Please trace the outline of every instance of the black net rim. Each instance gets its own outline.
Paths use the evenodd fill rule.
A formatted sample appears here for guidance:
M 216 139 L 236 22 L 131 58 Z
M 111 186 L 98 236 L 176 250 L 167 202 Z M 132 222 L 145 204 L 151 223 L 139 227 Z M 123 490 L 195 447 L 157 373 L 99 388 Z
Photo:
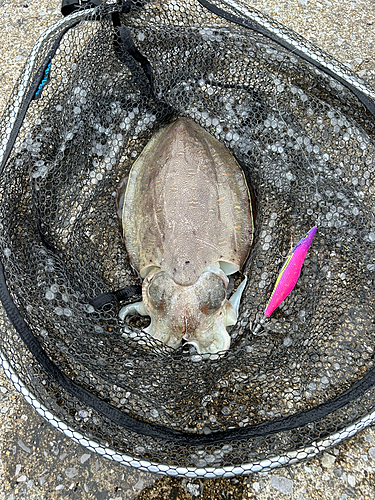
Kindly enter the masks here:
M 322 439 L 308 444 L 304 447 L 279 455 L 271 455 L 258 461 L 243 463 L 231 466 L 211 467 L 180 467 L 165 463 L 159 463 L 139 459 L 133 456 L 120 453 L 111 447 L 105 447 L 98 442 L 85 436 L 80 432 L 66 424 L 41 403 L 24 383 L 15 371 L 4 353 L 0 349 L 0 362 L 7 377 L 11 382 L 13 386 L 36 411 L 39 415 L 60 432 L 78 444 L 95 453 L 126 466 L 133 467 L 143 471 L 174 477 L 215 479 L 220 477 L 227 478 L 270 470 L 280 467 L 292 465 L 312 458 L 354 436 L 359 432 L 364 430 L 375 422 L 375 411 L 365 416 L 341 430 Z

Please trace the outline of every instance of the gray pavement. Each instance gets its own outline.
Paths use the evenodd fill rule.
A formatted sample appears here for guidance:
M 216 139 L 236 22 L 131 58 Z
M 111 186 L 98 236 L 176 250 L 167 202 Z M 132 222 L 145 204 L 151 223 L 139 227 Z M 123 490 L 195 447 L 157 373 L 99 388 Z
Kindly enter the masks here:
M 128 468 L 98 456 L 71 441 L 43 420 L 13 387 L 0 368 L 0 500 L 15 500 L 26 498 L 31 500 L 74 499 L 122 500 L 135 498 L 146 499 L 256 499 L 260 500 L 286 498 L 294 500 L 313 499 L 375 499 L 375 427 L 370 427 L 348 441 L 311 461 L 266 473 L 259 473 L 246 477 L 222 480 L 203 480 L 170 479 Z M 250 0 L 248 4 L 259 8 L 312 41 L 348 65 L 362 77 L 375 84 L 375 1 L 323 0 L 287 0 L 282 3 L 271 0 Z M 9 94 L 35 41 L 44 30 L 60 17 L 60 0 L 0 1 L 0 110 L 5 106 Z

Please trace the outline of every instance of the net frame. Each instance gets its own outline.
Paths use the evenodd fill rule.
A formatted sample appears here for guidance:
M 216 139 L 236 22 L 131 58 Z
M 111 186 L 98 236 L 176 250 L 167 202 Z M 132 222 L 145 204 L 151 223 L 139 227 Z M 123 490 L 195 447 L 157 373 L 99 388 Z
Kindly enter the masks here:
M 113 449 L 105 447 L 93 440 L 89 439 L 62 421 L 43 405 L 21 380 L 5 355 L 2 351 L 2 363 L 6 374 L 16 388 L 37 411 L 53 425 L 77 442 L 100 454 L 119 462 L 153 472 L 165 474 L 192 477 L 215 477 L 219 476 L 228 477 L 240 474 L 270 469 L 282 465 L 290 464 L 311 457 L 349 437 L 374 422 L 375 412 L 371 412 L 341 430 L 321 440 L 310 443 L 309 446 L 281 455 L 271 455 L 263 460 L 230 466 L 210 467 L 179 467 L 172 464 L 155 463 L 118 453 Z M 335 65 L 331 62 L 326 62 L 324 56 L 313 52 L 311 48 L 300 45 L 299 40 L 290 39 L 291 34 L 273 25 L 270 21 L 247 9 L 242 5 L 231 2 L 223 2 L 235 15 L 240 14 L 268 30 L 289 44 L 292 42 L 296 49 L 303 52 L 308 57 L 313 59 L 329 71 L 337 76 L 359 91 L 363 100 L 371 107 L 371 101 L 374 97 L 374 92 L 359 79 L 349 73 L 345 73 L 341 65 Z M 77 12 L 55 24 L 44 34 L 40 38 L 36 44 L 25 67 L 25 71 L 15 100 L 10 112 L 11 119 L 8 123 L 5 131 L 5 135 L 0 152 L 5 156 L 11 140 L 12 130 L 15 130 L 20 119 L 19 111 L 27 96 L 31 82 L 35 80 L 38 52 L 45 41 L 52 34 L 66 27 L 72 26 L 77 20 L 88 15 L 84 12 Z M 1 299 L 6 302 L 4 294 Z

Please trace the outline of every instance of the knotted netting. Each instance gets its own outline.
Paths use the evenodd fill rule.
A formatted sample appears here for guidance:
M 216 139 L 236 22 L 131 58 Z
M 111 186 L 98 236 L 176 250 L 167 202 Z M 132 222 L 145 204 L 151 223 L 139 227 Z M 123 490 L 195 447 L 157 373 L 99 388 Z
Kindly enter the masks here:
M 94 451 L 125 464 L 167 474 L 209 477 L 247 473 L 306 459 L 362 429 L 375 420 L 374 321 L 375 159 L 374 91 L 342 65 L 305 40 L 259 12 L 234 1 L 175 0 L 171 2 L 95 2 L 93 9 L 77 10 L 50 28 L 38 41 L 15 88 L 1 121 L 0 228 L 0 298 L 8 316 L 1 323 L 0 345 L 5 372 L 40 414 L 70 437 Z M 230 328 L 231 346 L 225 354 L 212 358 L 199 356 L 192 346 L 183 345 L 174 350 L 142 332 L 148 318 L 132 317 L 124 323 L 117 314 L 124 304 L 139 300 L 141 281 L 129 262 L 115 206 L 115 190 L 154 133 L 178 117 L 189 117 L 225 145 L 237 159 L 249 181 L 256 214 L 254 242 L 242 273 L 248 277 L 236 325 Z M 314 224 L 319 227 L 295 289 L 269 319 L 262 314 L 292 239 L 297 242 Z M 240 277 L 231 278 L 233 288 Z

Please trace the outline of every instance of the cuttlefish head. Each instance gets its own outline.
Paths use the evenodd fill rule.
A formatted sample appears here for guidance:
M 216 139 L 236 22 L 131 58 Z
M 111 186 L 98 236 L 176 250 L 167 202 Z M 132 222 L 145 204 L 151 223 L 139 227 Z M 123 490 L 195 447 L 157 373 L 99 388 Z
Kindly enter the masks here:
M 228 279 L 226 275 L 219 267 L 212 266 L 203 272 L 195 283 L 187 286 L 178 284 L 172 279 L 168 273 L 160 269 L 154 269 L 144 278 L 142 291 L 144 309 L 151 319 L 151 323 L 145 331 L 155 338 L 172 347 L 178 347 L 183 339 L 188 343 L 194 345 L 198 353 L 215 353 L 228 350 L 230 345 L 230 337 L 226 329 L 227 325 L 234 324 L 236 319 L 236 313 L 232 304 L 226 299 L 227 293 Z

